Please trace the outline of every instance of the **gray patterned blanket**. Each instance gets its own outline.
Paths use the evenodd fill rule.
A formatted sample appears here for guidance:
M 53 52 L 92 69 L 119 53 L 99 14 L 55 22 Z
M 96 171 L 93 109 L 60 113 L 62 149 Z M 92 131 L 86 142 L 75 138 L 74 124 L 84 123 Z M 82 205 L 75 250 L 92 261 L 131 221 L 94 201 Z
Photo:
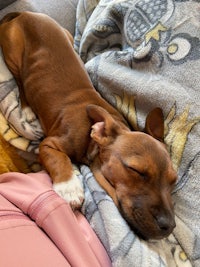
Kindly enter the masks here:
M 79 0 L 77 11 L 75 42 L 75 48 L 83 60 L 94 85 L 101 95 L 120 111 L 127 119 L 134 129 L 143 128 L 147 112 L 157 106 L 163 109 L 165 116 L 165 140 L 168 146 L 174 166 L 178 172 L 179 178 L 173 196 L 175 203 L 176 222 L 177 226 L 174 231 L 168 238 L 158 241 L 153 240 L 146 242 L 138 238 L 130 229 L 119 213 L 111 199 L 96 182 L 89 168 L 85 166 L 78 166 L 79 177 L 83 180 L 85 188 L 85 200 L 82 211 L 104 245 L 115 267 L 165 267 L 181 267 L 200 266 L 200 185 L 199 181 L 200 167 L 200 77 L 199 73 L 200 65 L 200 4 L 198 0 Z M 0 61 L 0 108 L 2 112 L 0 116 L 0 131 L 8 141 L 19 148 L 28 151 L 37 151 L 38 139 L 42 133 L 34 114 L 27 112 L 17 120 L 9 121 L 12 116 L 5 116 L 7 108 L 12 99 L 7 97 L 12 91 L 14 97 L 18 102 L 16 86 L 13 81 L 2 61 Z M 17 104 L 16 110 L 12 115 L 20 114 L 20 105 Z M 32 136 L 27 138 L 27 133 Z
M 175 203 L 176 222 L 177 226 L 172 235 L 167 239 L 156 242 L 142 242 L 130 231 L 102 192 L 102 196 L 94 191 L 94 183 L 88 170 L 84 170 L 87 185 L 92 193 L 93 201 L 97 206 L 86 204 L 85 213 L 92 225 L 99 235 L 113 261 L 113 266 L 155 266 L 200 266 L 200 185 L 199 181 L 200 171 L 200 79 L 199 71 L 200 67 L 200 1 L 184 0 L 80 0 L 78 5 L 75 44 L 75 48 L 83 60 L 94 85 L 101 95 L 122 112 L 132 126 L 136 129 L 143 127 L 147 112 L 158 105 L 164 110 L 165 118 L 165 140 L 168 146 L 174 165 L 179 177 L 173 196 Z

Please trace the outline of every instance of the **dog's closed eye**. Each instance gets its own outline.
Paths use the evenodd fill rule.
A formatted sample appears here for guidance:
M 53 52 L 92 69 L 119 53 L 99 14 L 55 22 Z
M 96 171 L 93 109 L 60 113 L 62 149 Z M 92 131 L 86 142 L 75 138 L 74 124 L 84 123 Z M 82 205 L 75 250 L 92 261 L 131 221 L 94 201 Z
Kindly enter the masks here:
M 134 166 L 130 166 L 126 164 L 125 163 L 126 168 L 133 173 L 136 174 L 143 179 L 146 180 L 147 177 L 143 171 L 139 170 L 137 170 L 139 169 Z

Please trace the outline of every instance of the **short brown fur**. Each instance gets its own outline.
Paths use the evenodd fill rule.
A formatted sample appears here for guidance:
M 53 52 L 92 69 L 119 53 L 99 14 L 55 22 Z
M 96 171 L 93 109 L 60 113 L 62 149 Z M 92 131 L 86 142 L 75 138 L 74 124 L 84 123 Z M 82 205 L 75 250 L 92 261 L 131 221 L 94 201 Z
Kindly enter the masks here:
M 18 84 L 23 105 L 29 105 L 37 115 L 44 131 L 45 137 L 40 146 L 40 158 L 43 165 L 50 175 L 54 183 L 70 180 L 73 172 L 71 161 L 86 164 L 90 166 L 97 180 L 112 198 L 131 228 L 144 238 L 161 238 L 170 234 L 175 226 L 171 192 L 176 180 L 176 174 L 173 169 L 171 161 L 163 142 L 163 115 L 159 108 L 155 109 L 147 116 L 146 125 L 146 133 L 130 130 L 121 114 L 109 104 L 96 92 L 80 59 L 73 49 L 73 39 L 70 33 L 57 24 L 54 20 L 45 15 L 28 12 L 8 14 L 1 22 L 0 29 L 0 43 L 7 66 L 13 74 Z

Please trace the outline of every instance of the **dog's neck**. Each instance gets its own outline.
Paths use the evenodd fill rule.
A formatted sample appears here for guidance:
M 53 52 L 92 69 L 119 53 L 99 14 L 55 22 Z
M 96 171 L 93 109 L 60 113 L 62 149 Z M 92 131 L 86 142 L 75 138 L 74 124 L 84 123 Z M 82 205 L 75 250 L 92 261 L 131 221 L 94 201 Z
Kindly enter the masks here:
M 116 195 L 116 191 L 114 187 L 106 177 L 102 174 L 101 167 L 101 160 L 99 156 L 100 148 L 98 144 L 93 140 L 91 138 L 91 141 L 89 145 L 87 153 L 86 158 L 85 164 L 89 166 L 91 170 L 95 177 L 95 178 L 102 187 L 103 189 L 107 191 L 107 192 L 113 200 L 116 206 L 118 207 L 119 205 L 118 200 Z
M 86 154 L 83 160 L 83 163 L 89 166 L 91 165 L 91 164 L 94 160 L 97 155 L 98 155 L 99 151 L 99 147 L 97 143 L 91 138 L 90 139 L 90 140 L 87 151 L 86 150 Z

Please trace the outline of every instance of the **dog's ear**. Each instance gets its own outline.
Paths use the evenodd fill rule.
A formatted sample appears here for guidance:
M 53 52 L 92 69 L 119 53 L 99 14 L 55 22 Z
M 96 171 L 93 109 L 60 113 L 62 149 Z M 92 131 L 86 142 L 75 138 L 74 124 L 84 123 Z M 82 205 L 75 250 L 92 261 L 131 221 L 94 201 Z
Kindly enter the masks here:
M 100 145 L 107 145 L 113 141 L 117 134 L 120 127 L 119 126 L 115 121 L 114 119 L 106 110 L 99 106 L 95 105 L 88 105 L 86 109 L 89 117 L 93 122 L 94 123 L 92 127 L 91 136 L 95 142 L 96 142 Z
M 155 108 L 149 113 L 146 119 L 145 127 L 144 132 L 148 134 L 160 141 L 163 142 L 164 142 L 164 118 L 163 114 L 162 109 L 158 108 Z

